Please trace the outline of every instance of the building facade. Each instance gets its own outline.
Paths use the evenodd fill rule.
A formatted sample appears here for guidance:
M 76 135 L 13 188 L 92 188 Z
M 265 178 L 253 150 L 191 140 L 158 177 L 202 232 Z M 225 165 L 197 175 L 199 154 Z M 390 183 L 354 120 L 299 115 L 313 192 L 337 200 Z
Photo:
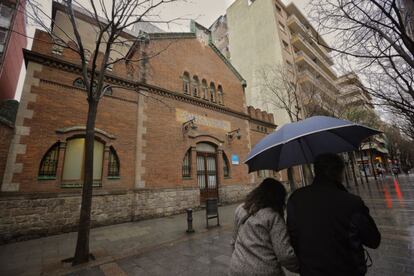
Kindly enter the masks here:
M 212 44 L 210 36 L 205 39 L 204 29 L 195 28 L 191 33 L 149 33 L 145 46 L 146 52 L 159 53 L 137 68 L 132 68 L 127 64 L 120 62 L 107 69 L 105 81 L 110 87 L 100 103 L 96 121 L 96 136 L 94 158 L 94 191 L 92 217 L 94 226 L 172 214 L 202 206 L 207 197 L 217 197 L 221 203 L 240 201 L 266 174 L 249 174 L 243 161 L 254 144 L 276 128 L 272 114 L 246 105 L 244 88 L 245 81 Z M 7 161 L 2 178 L 0 205 L 2 210 L 1 235 L 4 241 L 30 235 L 34 236 L 74 230 L 79 216 L 80 198 L 83 175 L 85 125 L 87 112 L 86 94 L 81 75 L 79 59 L 73 52 L 53 44 L 47 33 L 37 29 L 32 51 L 25 51 L 27 72 L 12 139 L 6 156 L 0 156 Z M 61 31 L 70 26 L 61 6 L 54 2 L 54 21 Z M 88 16 L 78 15 L 78 22 L 83 35 L 88 35 Z M 129 50 L 137 59 L 141 54 L 142 45 L 134 44 Z M 284 176 L 272 174 L 278 179 Z
M 343 107 L 342 108 L 353 114 L 350 114 L 351 117 L 355 117 L 355 121 L 368 121 L 368 118 L 373 118 L 373 120 L 380 122 L 380 120 L 375 112 L 371 97 L 364 89 L 360 79 L 353 71 L 337 79 L 337 84 L 340 89 L 340 100 Z M 355 160 L 359 168 L 359 172 L 364 175 L 366 172 L 368 176 L 372 176 L 378 171 L 382 169 L 389 172 L 387 142 L 384 134 L 380 134 L 372 137 L 361 145 L 360 150 L 356 151 Z
M 26 47 L 27 41 L 25 34 L 26 34 L 25 14 L 25 0 L 7 0 L 5 1 L 1 1 L 0 6 L 0 101 L 8 99 L 14 99 L 17 86 L 23 61 L 23 54 L 22 49 Z
M 276 114 L 276 124 L 281 125 L 291 121 L 286 110 L 280 107 L 279 103 L 272 103 L 275 95 L 269 95 L 263 87 L 263 81 L 262 70 L 268 68 L 277 68 L 289 77 L 284 80 L 298 85 L 302 112 L 301 116 L 305 117 L 315 115 L 315 103 L 318 107 L 317 111 L 331 107 L 330 102 L 335 102 L 339 91 L 336 82 L 336 75 L 331 67 L 333 63 L 326 48 L 320 45 L 327 45 L 312 26 L 307 19 L 293 3 L 286 6 L 279 0 L 264 0 L 258 1 L 236 0 L 227 10 L 226 16 L 228 29 L 227 35 L 229 54 L 231 62 L 247 81 L 246 95 L 247 103 Z M 211 29 L 214 33 L 217 28 L 214 23 Z M 219 36 L 226 32 L 220 31 Z

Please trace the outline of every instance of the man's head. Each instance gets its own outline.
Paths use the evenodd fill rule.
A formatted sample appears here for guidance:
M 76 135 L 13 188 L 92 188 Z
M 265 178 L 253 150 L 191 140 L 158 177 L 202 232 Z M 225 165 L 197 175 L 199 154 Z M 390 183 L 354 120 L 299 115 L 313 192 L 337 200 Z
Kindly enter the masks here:
M 328 154 L 324 154 L 318 155 L 315 159 L 314 164 L 315 176 L 318 177 L 327 179 L 333 181 L 337 181 L 342 182 L 343 173 L 345 165 L 343 159 L 339 156 L 335 154 L 331 153 L 326 153 Z

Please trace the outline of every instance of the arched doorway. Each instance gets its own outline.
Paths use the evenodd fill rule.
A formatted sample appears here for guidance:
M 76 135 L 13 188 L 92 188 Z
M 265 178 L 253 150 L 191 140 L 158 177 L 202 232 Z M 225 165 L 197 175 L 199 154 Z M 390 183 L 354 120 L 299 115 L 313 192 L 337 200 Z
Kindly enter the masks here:
M 206 201 L 207 198 L 218 198 L 218 192 L 217 159 L 217 151 L 216 147 L 211 144 L 207 143 L 199 143 L 196 145 L 197 159 L 196 158 L 197 166 L 197 182 L 200 189 L 200 200 L 202 203 Z

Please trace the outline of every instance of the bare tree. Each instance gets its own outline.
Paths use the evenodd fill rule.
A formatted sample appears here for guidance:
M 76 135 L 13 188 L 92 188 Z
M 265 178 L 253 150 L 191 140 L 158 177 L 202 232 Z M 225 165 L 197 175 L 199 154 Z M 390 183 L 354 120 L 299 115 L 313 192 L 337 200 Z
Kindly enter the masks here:
M 394 126 L 386 125 L 384 128 L 384 132 L 387 138 L 387 144 L 390 158 L 394 164 L 394 160 L 399 160 L 401 167 L 403 171 L 407 171 L 414 166 L 414 151 L 413 142 L 409 140 L 400 133 L 399 129 Z
M 322 35 L 328 35 L 334 39 L 333 46 L 324 45 L 317 36 L 317 42 L 335 52 L 341 59 L 343 65 L 356 71 L 362 78 L 368 92 L 376 98 L 377 104 L 384 105 L 389 111 L 400 114 L 406 128 L 407 134 L 413 133 L 414 103 L 414 16 L 414 6 L 410 0 L 311 0 L 310 13 L 319 30 Z
M 277 109 L 284 110 L 288 115 L 290 122 L 295 122 L 311 116 L 322 114 L 327 102 L 326 96 L 316 85 L 309 82 L 302 82 L 299 80 L 293 67 L 281 65 L 265 65 L 259 69 L 257 73 L 259 81 L 258 87 L 261 91 L 259 100 L 263 104 L 267 104 Z
M 102 1 L 90 0 L 86 1 L 64 0 L 60 2 L 64 9 L 67 17 L 65 23 L 69 22 L 69 27 L 61 25 L 43 11 L 42 4 L 34 0 L 27 0 L 27 16 L 34 24 L 40 26 L 49 36 L 55 46 L 69 49 L 79 56 L 81 69 L 81 73 L 87 96 L 88 109 L 85 138 L 85 153 L 84 174 L 78 235 L 75 254 L 71 260 L 73 265 L 88 262 L 91 256 L 89 248 L 89 238 L 91 223 L 91 216 L 93 181 L 93 159 L 96 117 L 100 100 L 110 86 L 105 84 L 106 71 L 111 70 L 114 64 L 123 63 L 130 67 L 145 65 L 149 58 L 160 53 L 149 53 L 145 50 L 148 43 L 148 36 L 142 35 L 131 35 L 128 31 L 133 25 L 141 22 L 162 23 L 169 24 L 178 18 L 163 22 L 158 15 L 158 9 L 168 4 L 174 3 L 181 0 L 112 0 Z M 79 27 L 83 22 L 78 18 L 87 16 L 89 34 Z M 138 55 L 131 55 L 133 47 L 141 49 Z M 96 36 L 96 41 L 91 42 L 90 35 L 92 31 Z
M 259 81 L 258 87 L 261 91 L 259 101 L 274 108 L 285 111 L 289 118 L 290 122 L 296 122 L 305 118 L 317 115 L 328 114 L 325 108 L 331 105 L 327 104 L 326 95 L 316 85 L 309 82 L 301 82 L 298 78 L 294 67 L 282 65 L 265 65 L 258 70 L 257 74 Z M 305 182 L 310 182 L 312 178 L 312 174 L 309 165 L 304 165 L 303 170 L 305 177 Z M 291 187 L 294 189 L 293 172 L 290 167 L 288 170 L 288 176 Z

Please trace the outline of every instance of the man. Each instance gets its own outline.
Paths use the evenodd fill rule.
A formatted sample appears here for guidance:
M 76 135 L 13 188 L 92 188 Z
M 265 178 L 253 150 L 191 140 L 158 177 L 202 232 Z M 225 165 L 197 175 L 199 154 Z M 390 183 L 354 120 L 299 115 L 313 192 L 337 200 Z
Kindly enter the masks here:
M 373 219 L 369 214 L 369 210 L 365 205 L 361 198 L 348 192 L 341 183 L 344 169 L 344 162 L 337 154 L 325 154 L 317 157 L 314 162 L 315 178 L 312 185 L 296 190 L 289 199 L 287 207 L 287 223 L 292 245 L 299 260 L 301 276 L 323 276 L 327 275 L 342 276 L 365 275 L 367 269 L 366 266 L 363 245 L 372 248 L 376 248 L 380 245 L 381 236 Z

